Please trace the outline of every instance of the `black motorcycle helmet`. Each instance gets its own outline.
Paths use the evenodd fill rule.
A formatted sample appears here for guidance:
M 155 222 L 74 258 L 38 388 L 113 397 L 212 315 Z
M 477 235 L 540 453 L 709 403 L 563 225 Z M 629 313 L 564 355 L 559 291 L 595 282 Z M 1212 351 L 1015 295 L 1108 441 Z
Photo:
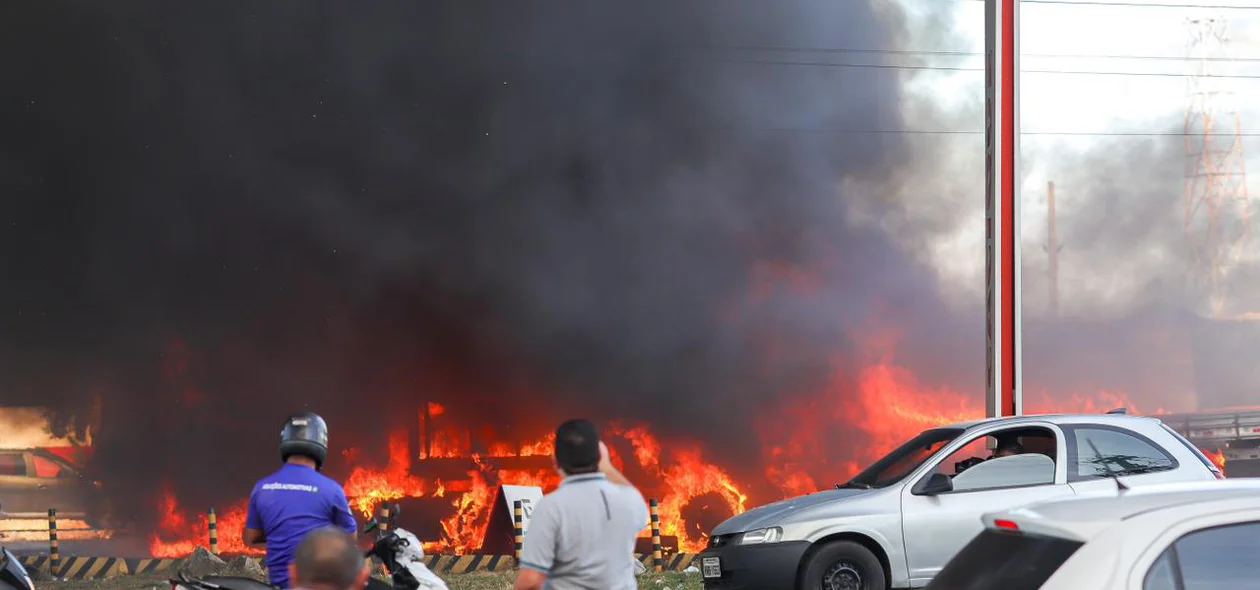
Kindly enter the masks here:
M 326 423 L 323 418 L 316 414 L 307 412 L 293 415 L 286 421 L 281 434 L 280 452 L 282 461 L 287 461 L 290 456 L 297 455 L 309 457 L 315 461 L 317 470 L 321 468 L 327 456 L 328 446 L 328 431 Z

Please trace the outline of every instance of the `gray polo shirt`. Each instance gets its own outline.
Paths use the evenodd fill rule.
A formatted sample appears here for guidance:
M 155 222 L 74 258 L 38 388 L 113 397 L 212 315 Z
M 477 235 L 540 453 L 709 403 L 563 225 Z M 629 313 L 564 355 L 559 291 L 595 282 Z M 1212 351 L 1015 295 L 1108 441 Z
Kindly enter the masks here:
M 611 483 L 602 473 L 566 477 L 558 489 L 543 498 L 534 510 L 526 531 L 520 566 L 540 571 L 548 576 L 545 588 L 549 590 L 617 590 L 637 589 L 634 562 L 634 552 L 637 535 L 647 527 L 649 515 L 645 499 L 635 487 Z

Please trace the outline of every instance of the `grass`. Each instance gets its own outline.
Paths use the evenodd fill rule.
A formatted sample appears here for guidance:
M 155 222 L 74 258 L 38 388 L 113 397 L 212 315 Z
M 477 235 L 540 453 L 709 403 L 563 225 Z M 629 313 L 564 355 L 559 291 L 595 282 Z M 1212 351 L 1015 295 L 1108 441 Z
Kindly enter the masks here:
M 122 576 L 105 580 L 52 582 L 36 582 L 36 588 L 40 590 L 168 590 L 170 585 L 165 577 L 158 578 L 131 576 Z M 478 573 L 444 576 L 451 590 L 511 590 L 515 576 L 514 572 L 500 574 Z M 655 590 L 701 590 L 703 586 L 700 575 L 695 573 L 689 574 L 672 572 L 659 574 L 648 573 L 639 577 L 639 587 Z

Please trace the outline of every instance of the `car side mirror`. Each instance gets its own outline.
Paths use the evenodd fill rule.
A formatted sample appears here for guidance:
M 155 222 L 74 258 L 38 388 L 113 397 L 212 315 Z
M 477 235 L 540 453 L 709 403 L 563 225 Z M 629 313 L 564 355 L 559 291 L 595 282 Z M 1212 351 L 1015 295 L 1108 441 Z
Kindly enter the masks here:
M 911 490 L 913 495 L 932 496 L 952 491 L 953 487 L 952 481 L 947 475 L 938 472 L 925 479 L 919 481 Z

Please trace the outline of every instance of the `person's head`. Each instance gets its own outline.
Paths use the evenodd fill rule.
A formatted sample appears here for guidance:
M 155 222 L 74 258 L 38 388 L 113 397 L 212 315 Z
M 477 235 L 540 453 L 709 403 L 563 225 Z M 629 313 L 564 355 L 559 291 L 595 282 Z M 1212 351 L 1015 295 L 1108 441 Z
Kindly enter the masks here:
M 280 452 L 282 461 L 288 463 L 312 463 L 315 469 L 319 470 L 327 457 L 328 447 L 328 431 L 326 423 L 319 415 L 312 413 L 300 413 L 287 418 L 281 433 Z
M 998 447 L 994 454 L 995 458 L 1005 457 L 1022 454 L 1026 451 L 1024 448 L 1019 442 L 1010 441 L 1012 442 L 1007 442 Z
M 577 475 L 598 472 L 601 456 L 599 434 L 594 424 L 586 419 L 572 419 L 560 424 L 555 433 L 555 460 L 557 468 L 565 475 Z
M 310 532 L 295 550 L 293 561 L 289 565 L 290 583 L 292 587 L 310 590 L 357 590 L 363 588 L 370 573 L 367 562 L 354 537 L 338 528 L 326 527 Z

